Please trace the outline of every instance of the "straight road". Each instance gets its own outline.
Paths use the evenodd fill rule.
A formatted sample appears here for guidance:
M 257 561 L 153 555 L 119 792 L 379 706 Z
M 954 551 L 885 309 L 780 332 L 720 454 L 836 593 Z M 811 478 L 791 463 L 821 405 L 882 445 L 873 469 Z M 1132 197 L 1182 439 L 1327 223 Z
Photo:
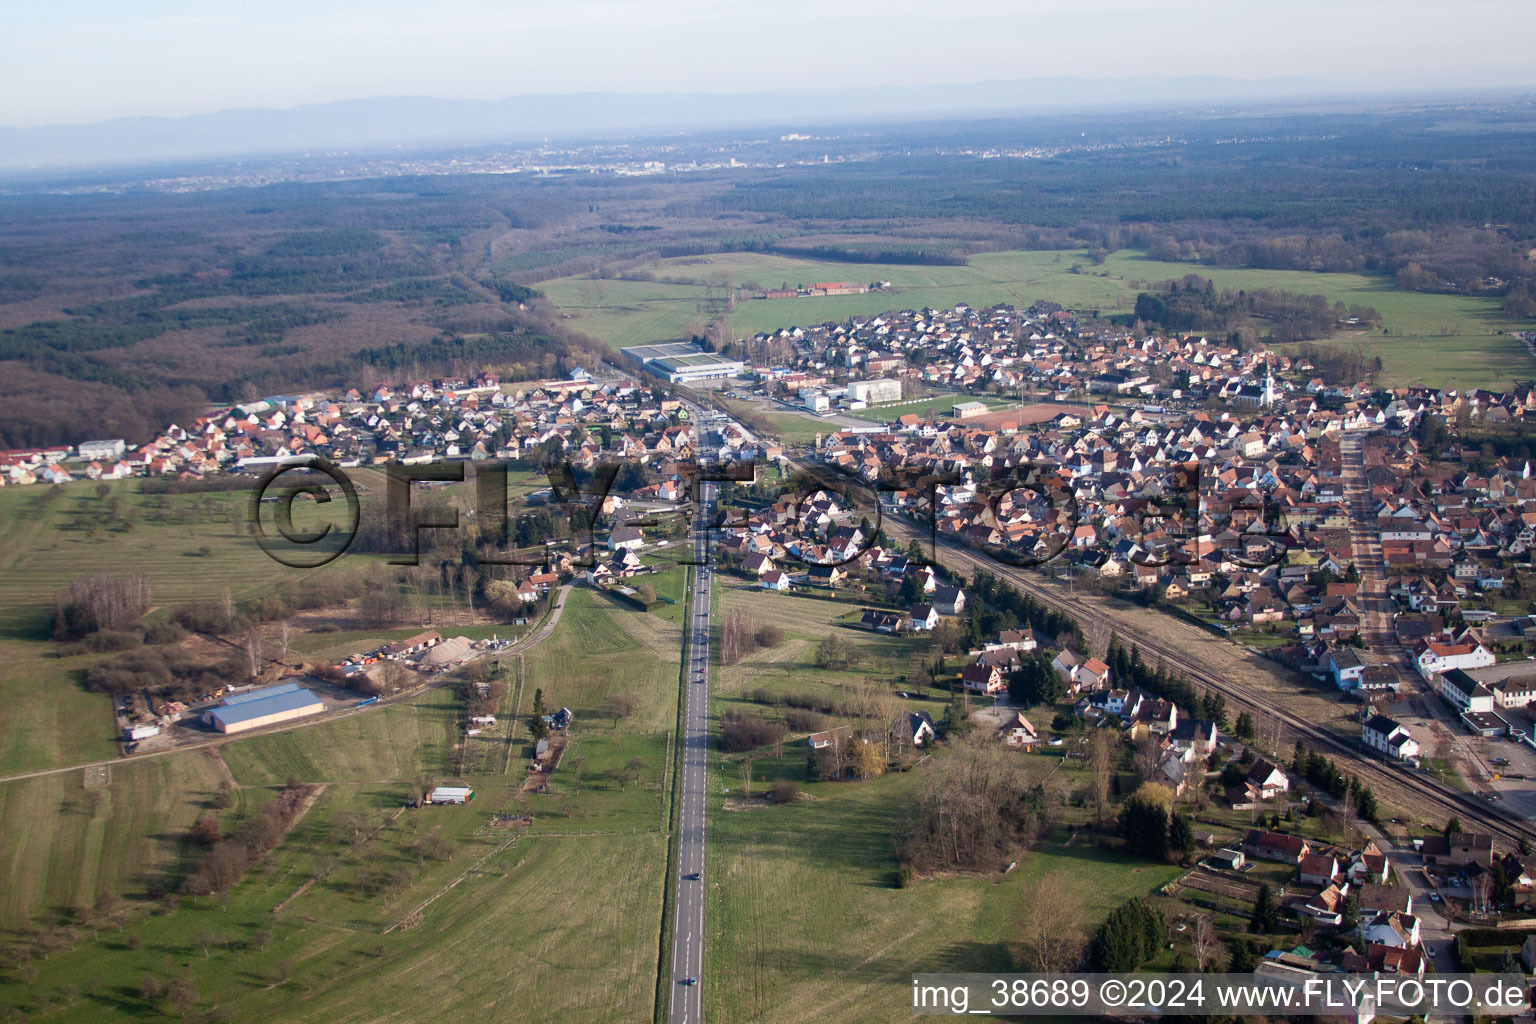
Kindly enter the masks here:
M 699 507 L 694 526 L 694 556 L 698 564 L 692 598 L 687 613 L 688 656 L 683 738 L 683 759 L 677 867 L 678 876 L 674 890 L 674 935 L 671 973 L 672 993 L 668 1020 L 673 1024 L 697 1024 L 701 1019 L 702 962 L 704 939 L 706 788 L 708 728 L 708 681 L 712 574 L 708 562 L 709 526 L 715 512 L 716 484 L 701 483 Z

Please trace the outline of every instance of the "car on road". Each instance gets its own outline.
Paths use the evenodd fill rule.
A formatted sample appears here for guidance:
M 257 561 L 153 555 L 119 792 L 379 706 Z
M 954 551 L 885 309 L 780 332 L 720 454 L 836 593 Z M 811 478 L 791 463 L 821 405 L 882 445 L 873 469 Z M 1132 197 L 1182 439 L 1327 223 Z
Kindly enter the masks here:
M 1431 891 L 1429 894 L 1429 899 L 1433 902 L 1439 902 L 1441 899 L 1439 892 Z
M 693 872 L 683 876 L 685 880 L 699 880 L 701 876 L 699 872 Z
M 679 984 L 686 986 L 692 986 L 697 984 L 697 978 L 691 976 L 680 980 Z

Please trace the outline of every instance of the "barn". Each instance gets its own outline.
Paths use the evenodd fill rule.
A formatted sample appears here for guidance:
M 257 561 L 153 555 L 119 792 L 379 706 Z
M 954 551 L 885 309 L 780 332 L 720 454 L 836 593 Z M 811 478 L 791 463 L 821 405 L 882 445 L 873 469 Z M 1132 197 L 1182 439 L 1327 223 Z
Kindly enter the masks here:
M 261 688 L 225 698 L 220 705 L 206 712 L 204 717 L 207 724 L 218 731 L 229 734 L 280 723 L 322 712 L 325 706 L 312 692 L 290 682 Z

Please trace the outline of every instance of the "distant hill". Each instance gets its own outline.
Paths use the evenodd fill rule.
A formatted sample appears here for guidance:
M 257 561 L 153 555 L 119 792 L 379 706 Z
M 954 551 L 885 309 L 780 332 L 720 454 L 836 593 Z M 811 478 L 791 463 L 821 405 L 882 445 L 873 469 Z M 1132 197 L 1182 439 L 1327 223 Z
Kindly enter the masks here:
M 755 125 L 812 126 L 915 116 L 985 114 L 1091 107 L 1139 108 L 1177 103 L 1236 101 L 1318 95 L 1330 90 L 1324 84 L 1299 77 L 1244 80 L 1205 76 L 1147 77 L 1119 79 L 1051 78 L 954 85 L 861 88 L 830 91 L 790 90 L 741 94 L 629 94 L 601 93 L 517 96 L 497 101 L 403 97 L 341 101 L 286 109 L 242 109 L 178 118 L 150 117 L 124 118 L 83 125 L 0 127 L 0 170 L 19 171 L 75 166 L 125 164 L 235 156 L 492 142 L 523 143 L 541 139 Z

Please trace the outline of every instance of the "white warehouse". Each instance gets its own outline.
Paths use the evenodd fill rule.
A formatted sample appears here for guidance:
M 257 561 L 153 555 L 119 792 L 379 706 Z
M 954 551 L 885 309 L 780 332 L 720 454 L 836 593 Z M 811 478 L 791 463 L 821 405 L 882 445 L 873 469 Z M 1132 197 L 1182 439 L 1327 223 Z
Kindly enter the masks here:
M 901 381 L 893 379 L 872 379 L 874 380 L 852 381 L 847 386 L 847 392 L 851 399 L 868 403 L 883 403 L 900 401 L 902 394 Z

